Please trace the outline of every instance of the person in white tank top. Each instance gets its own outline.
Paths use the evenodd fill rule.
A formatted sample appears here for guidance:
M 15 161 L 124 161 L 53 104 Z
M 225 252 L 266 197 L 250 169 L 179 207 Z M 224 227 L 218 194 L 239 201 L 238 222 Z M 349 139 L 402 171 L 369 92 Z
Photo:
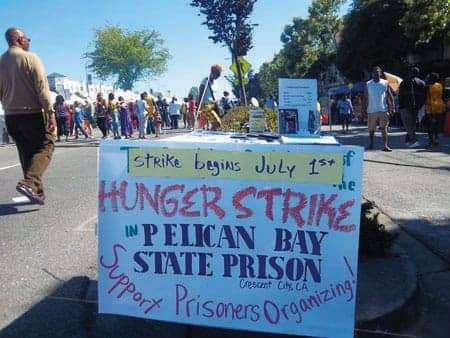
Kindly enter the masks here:
M 369 137 L 370 137 L 368 150 L 374 149 L 374 135 L 378 124 L 382 131 L 383 142 L 384 144 L 383 151 L 389 152 L 393 150 L 388 145 L 388 131 L 389 119 L 392 109 L 393 98 L 389 88 L 388 81 L 381 78 L 382 71 L 380 67 L 374 67 L 372 74 L 372 79 L 366 83 L 365 98 L 365 106 L 368 118 Z

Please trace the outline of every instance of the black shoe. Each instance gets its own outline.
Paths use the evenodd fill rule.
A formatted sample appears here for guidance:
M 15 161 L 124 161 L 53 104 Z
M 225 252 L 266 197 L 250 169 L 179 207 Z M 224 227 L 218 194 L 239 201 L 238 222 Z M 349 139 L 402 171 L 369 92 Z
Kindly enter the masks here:
M 44 202 L 45 198 L 44 194 L 40 194 L 40 195 L 33 192 L 33 190 L 29 187 L 21 183 L 17 183 L 16 190 L 23 195 L 27 197 L 30 201 L 32 203 L 40 205 L 44 205 Z

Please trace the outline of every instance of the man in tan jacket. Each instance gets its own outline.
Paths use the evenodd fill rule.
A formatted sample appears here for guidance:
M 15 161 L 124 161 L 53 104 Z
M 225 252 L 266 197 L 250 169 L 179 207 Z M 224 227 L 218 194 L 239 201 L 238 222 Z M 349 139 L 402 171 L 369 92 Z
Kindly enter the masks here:
M 4 35 L 10 48 L 0 57 L 0 100 L 4 108 L 6 125 L 9 133 L 15 141 L 21 164 L 24 178 L 17 185 L 17 191 L 29 198 L 31 202 L 43 205 L 45 198 L 42 181 L 42 177 L 51 160 L 54 149 L 54 143 L 53 134 L 56 124 L 50 97 L 49 87 L 43 65 L 38 56 L 32 53 L 28 52 L 30 40 L 23 31 L 16 28 L 9 28 Z

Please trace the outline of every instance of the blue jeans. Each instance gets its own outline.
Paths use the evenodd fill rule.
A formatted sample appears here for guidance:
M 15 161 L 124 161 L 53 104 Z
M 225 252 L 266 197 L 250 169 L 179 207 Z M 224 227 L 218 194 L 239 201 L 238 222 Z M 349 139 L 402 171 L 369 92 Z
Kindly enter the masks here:
M 155 134 L 155 129 L 154 124 L 152 119 L 151 118 L 147 120 L 147 125 L 146 132 L 147 134 L 151 134 L 151 133 Z
M 112 126 L 113 134 L 115 138 L 120 138 L 119 129 L 119 118 L 118 113 L 113 113 L 112 118 Z
M 138 114 L 137 117 L 138 117 L 139 127 L 139 137 L 144 137 L 145 135 L 146 124 L 146 120 L 147 120 L 145 115 L 143 114 Z

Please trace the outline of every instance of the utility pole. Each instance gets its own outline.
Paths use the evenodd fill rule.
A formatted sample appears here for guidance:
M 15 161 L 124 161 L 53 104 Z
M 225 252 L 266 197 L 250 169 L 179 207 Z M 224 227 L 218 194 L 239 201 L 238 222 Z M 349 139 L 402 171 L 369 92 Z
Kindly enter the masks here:
M 90 83 L 90 74 L 89 76 L 87 65 L 85 65 L 86 79 L 86 85 L 87 97 L 90 98 L 89 81 Z

